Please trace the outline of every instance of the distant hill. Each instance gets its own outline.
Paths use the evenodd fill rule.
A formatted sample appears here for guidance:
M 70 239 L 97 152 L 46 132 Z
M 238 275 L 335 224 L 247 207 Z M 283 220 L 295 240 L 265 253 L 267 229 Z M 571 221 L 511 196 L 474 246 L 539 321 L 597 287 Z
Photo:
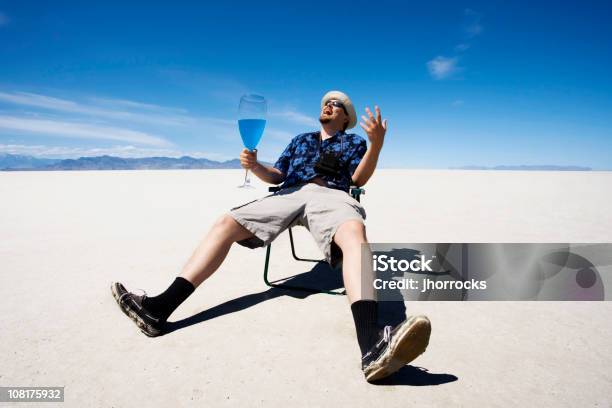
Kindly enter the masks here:
M 590 171 L 593 169 L 589 167 L 579 166 L 571 166 L 549 165 L 502 165 L 490 167 L 482 166 L 477 166 L 471 165 L 469 166 L 456 167 L 452 167 L 449 169 L 462 170 L 507 170 L 530 171 Z
M 135 158 L 124 158 L 111 156 L 83 157 L 76 159 L 46 159 L 7 154 L 0 154 L 0 170 L 36 170 L 40 171 L 67 170 L 133 170 L 156 169 L 236 169 L 241 168 L 239 160 L 235 159 L 221 162 L 202 158 L 195 158 L 184 156 L 179 158 L 161 157 Z
M 29 156 L 0 153 L 0 171 L 22 170 L 42 171 L 65 170 L 139 170 L 162 169 L 237 169 L 241 168 L 239 160 L 235 159 L 220 162 L 203 158 L 196 158 L 185 156 L 179 158 L 163 157 L 131 158 L 124 158 L 111 156 L 81 157 L 77 159 L 58 159 L 40 158 Z M 543 165 L 502 165 L 493 167 L 479 166 L 450 167 L 454 170 L 511 170 L 534 171 L 591 171 L 591 167 L 575 166 Z M 271 164 L 262 162 L 267 165 Z
M 56 163 L 60 161 L 60 159 L 56 159 L 38 158 L 31 156 L 20 155 L 16 155 L 0 153 L 0 170 L 7 169 L 37 169 L 45 167 Z

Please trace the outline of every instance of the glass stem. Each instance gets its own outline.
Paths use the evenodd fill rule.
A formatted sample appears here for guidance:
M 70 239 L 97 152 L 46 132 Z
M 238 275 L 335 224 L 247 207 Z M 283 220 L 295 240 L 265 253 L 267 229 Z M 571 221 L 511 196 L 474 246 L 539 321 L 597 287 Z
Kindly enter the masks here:
M 244 183 L 245 185 L 249 183 L 247 183 L 248 177 L 248 171 L 250 170 L 246 169 L 245 172 L 245 176 Z

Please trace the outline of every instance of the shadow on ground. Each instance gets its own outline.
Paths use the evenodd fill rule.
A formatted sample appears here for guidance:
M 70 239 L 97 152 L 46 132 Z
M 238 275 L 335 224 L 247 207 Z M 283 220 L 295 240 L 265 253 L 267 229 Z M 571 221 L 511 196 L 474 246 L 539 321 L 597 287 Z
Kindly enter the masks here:
M 407 365 L 392 375 L 382 380 L 376 382 L 375 385 L 386 386 L 402 385 L 421 386 L 441 385 L 458 380 L 457 376 L 451 374 L 441 373 L 430 373 L 427 369 L 410 365 Z
M 320 294 L 297 290 L 278 288 L 270 288 L 261 292 L 245 295 L 228 301 L 198 313 L 188 318 L 166 324 L 165 334 L 232 313 L 238 312 L 268 300 L 283 296 L 288 296 L 298 299 L 304 299 L 313 295 L 330 296 L 325 294 Z M 288 285 L 330 291 L 337 291 L 343 288 L 341 273 L 337 270 L 332 270 L 325 262 L 318 262 L 312 270 L 289 277 L 274 283 L 283 283 Z M 375 384 L 380 385 L 411 385 L 415 386 L 438 385 L 456 381 L 457 377 L 451 374 L 437 374 L 429 373 L 427 369 L 408 365 L 389 377 Z M 380 326 L 391 325 L 395 326 L 405 320 L 406 312 L 405 303 L 401 301 L 388 301 L 379 303 L 379 322 Z
M 303 299 L 314 294 L 309 292 L 279 288 L 271 288 L 261 292 L 245 295 L 228 301 L 201 312 L 188 318 L 174 322 L 168 322 L 166 328 L 166 334 L 180 329 L 228 314 L 238 312 L 268 300 L 283 296 L 288 296 L 299 299 Z M 331 269 L 326 263 L 319 262 L 309 271 L 295 275 L 283 280 L 281 282 L 293 286 L 307 287 L 320 290 L 339 290 L 343 288 L 342 278 L 339 272 Z

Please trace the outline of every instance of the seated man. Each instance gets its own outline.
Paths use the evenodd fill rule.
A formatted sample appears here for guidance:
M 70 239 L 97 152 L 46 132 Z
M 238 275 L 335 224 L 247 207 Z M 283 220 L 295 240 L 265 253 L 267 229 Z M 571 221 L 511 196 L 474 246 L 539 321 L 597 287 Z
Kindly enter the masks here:
M 367 108 L 361 124 L 371 142 L 369 148 L 362 137 L 344 131 L 355 126 L 357 119 L 352 102 L 343 92 L 331 91 L 324 96 L 321 103 L 320 131 L 300 134 L 292 140 L 273 167 L 264 166 L 257 161 L 256 153 L 245 149 L 240 156 L 242 166 L 250 170 L 263 181 L 274 184 L 283 183 L 281 190 L 274 194 L 232 209 L 229 213 L 221 216 L 186 264 L 181 273 L 166 291 L 155 297 L 139 296 L 129 292 L 120 282 L 112 283 L 112 292 L 122 311 L 132 319 L 145 334 L 152 337 L 163 334 L 164 324 L 173 311 L 205 280 L 217 270 L 234 242 L 252 248 L 267 245 L 288 227 L 299 223 L 308 228 L 330 264 L 335 265 L 342 256 L 343 279 L 355 323 L 358 343 L 362 354 L 362 369 L 368 382 L 390 375 L 424 352 L 430 337 L 430 322 L 425 316 L 411 317 L 395 327 L 387 326 L 381 329 L 377 323 L 378 312 L 373 285 L 362 285 L 361 244 L 367 243 L 364 222 L 366 215 L 362 206 L 348 194 L 350 182 L 362 187 L 374 173 L 388 124 L 382 120 L 380 110 L 376 107 L 376 116 Z M 363 272 L 371 282 L 371 265 Z

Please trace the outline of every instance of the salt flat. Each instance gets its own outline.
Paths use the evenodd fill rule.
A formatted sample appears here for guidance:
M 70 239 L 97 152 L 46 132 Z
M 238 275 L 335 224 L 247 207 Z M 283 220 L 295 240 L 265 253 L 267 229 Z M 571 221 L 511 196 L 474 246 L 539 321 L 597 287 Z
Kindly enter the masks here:
M 350 311 L 345 296 L 303 295 L 267 288 L 261 280 L 265 251 L 234 246 L 222 268 L 176 311 L 171 320 L 182 322 L 179 329 L 159 338 L 147 338 L 119 311 L 109 291 L 110 281 L 121 280 L 131 289 L 142 288 L 152 295 L 166 288 L 218 215 L 232 207 L 268 193 L 262 182 L 252 190 L 236 189 L 244 174 L 241 170 L 191 170 L 177 171 L 0 172 L 0 341 L 3 357 L 0 366 L 0 386 L 65 386 L 66 407 L 196 406 L 448 406 L 609 406 L 612 393 L 612 302 L 423 302 L 406 304 L 408 313 L 428 314 L 434 327 L 428 351 L 413 363 L 416 368 L 407 368 L 385 385 L 369 385 L 363 379 Z M 366 187 L 367 231 L 371 242 L 612 242 L 612 172 L 523 172 L 379 170 Z M 272 247 L 271 273 L 278 277 L 308 272 L 314 265 L 291 260 L 288 236 L 284 233 Z M 306 230 L 297 232 L 300 255 L 318 257 L 318 252 Z

